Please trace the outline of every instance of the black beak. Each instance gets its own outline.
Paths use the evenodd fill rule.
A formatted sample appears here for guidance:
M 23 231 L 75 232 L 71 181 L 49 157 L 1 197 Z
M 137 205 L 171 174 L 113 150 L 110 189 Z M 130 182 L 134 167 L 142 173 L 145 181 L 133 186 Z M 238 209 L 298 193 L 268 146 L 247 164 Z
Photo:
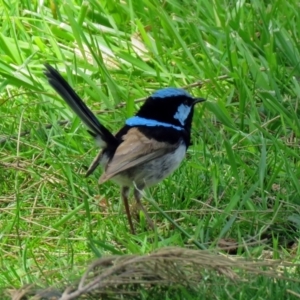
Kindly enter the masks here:
M 194 99 L 193 104 L 194 105 L 201 102 L 205 102 L 207 100 L 203 98 L 194 98 L 193 101 Z

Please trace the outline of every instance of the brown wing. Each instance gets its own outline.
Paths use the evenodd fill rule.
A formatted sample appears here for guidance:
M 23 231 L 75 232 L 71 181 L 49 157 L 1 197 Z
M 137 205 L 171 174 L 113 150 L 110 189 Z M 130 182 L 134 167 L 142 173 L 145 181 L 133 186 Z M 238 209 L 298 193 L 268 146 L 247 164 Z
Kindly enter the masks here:
M 102 183 L 108 180 L 114 176 L 128 169 L 133 167 L 147 162 L 154 159 L 162 156 L 167 153 L 175 151 L 178 145 L 176 144 L 172 145 L 162 142 L 158 142 L 145 136 L 136 128 L 132 128 L 123 137 L 123 141 L 117 149 L 112 159 L 108 164 L 105 171 L 99 179 L 99 183 Z

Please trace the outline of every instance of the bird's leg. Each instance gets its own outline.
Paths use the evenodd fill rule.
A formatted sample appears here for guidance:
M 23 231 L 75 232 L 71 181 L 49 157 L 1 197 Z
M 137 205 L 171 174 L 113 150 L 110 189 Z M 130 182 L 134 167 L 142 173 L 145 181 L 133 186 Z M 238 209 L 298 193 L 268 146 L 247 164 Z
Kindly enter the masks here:
M 152 220 L 147 212 L 147 211 L 142 204 L 141 201 L 142 194 L 141 194 L 140 190 L 135 187 L 134 190 L 134 195 L 138 208 L 142 210 L 146 218 L 148 224 L 151 228 L 153 231 L 155 228 L 155 226 Z
M 131 233 L 134 234 L 135 234 L 135 232 L 132 221 L 129 206 L 128 199 L 129 191 L 129 187 L 123 187 L 121 188 L 121 192 L 122 200 L 123 200 L 129 224 Z

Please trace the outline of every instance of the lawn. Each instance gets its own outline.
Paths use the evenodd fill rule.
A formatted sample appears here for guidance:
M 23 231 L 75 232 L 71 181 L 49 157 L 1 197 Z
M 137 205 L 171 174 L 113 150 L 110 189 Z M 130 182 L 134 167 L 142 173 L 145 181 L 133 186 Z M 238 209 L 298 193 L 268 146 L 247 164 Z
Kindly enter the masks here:
M 239 261 L 243 259 L 298 264 L 300 256 L 299 238 L 300 216 L 300 117 L 300 13 L 298 1 L 268 1 L 150 0 L 82 1 L 76 0 L 20 1 L 0 1 L 1 22 L 0 31 L 0 259 L 0 290 L 19 288 L 30 282 L 43 287 L 60 286 L 81 276 L 87 264 L 96 258 L 111 255 L 144 255 L 168 246 L 200 251 L 207 250 Z M 122 127 L 126 119 L 134 114 L 143 101 L 157 89 L 170 86 L 186 88 L 193 96 L 207 98 L 206 102 L 197 106 L 194 117 L 192 133 L 193 143 L 179 169 L 161 183 L 146 191 L 143 202 L 157 226 L 155 231 L 147 230 L 144 216 L 140 214 L 135 223 L 137 235 L 131 235 L 117 185 L 110 182 L 98 186 L 101 169 L 86 179 L 85 172 L 99 150 L 81 122 L 48 84 L 44 75 L 44 62 L 56 67 L 108 129 L 115 133 Z M 287 278 L 279 281 L 267 276 L 251 276 L 235 267 L 235 271 L 244 282 L 237 284 L 217 274 L 199 284 L 198 290 L 154 290 L 159 299 L 191 299 L 285 299 L 300 299 L 299 283 L 292 282 L 299 277 L 299 267 L 282 270 Z M 141 289 L 141 297 L 147 298 L 149 290 Z

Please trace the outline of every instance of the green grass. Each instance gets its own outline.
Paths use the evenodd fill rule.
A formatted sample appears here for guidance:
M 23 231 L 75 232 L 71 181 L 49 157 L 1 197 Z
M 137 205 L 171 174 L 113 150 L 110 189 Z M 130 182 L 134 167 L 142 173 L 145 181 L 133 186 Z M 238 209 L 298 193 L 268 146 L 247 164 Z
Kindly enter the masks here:
M 1 1 L 0 64 L 0 224 L 1 231 L 0 250 L 0 287 L 13 286 L 18 287 L 30 282 L 52 285 L 76 272 L 96 255 L 135 253 L 143 254 L 165 246 L 217 248 L 219 239 L 232 239 L 242 245 L 238 250 L 238 255 L 253 258 L 265 257 L 299 262 L 300 190 L 299 140 L 300 134 L 299 102 L 300 96 L 300 35 L 298 1 L 209 1 L 169 0 L 162 3 L 156 0 L 142 1 L 58 1 L 46 1 L 42 7 L 38 1 Z M 93 111 L 97 112 L 102 123 L 116 133 L 126 118 L 134 114 L 141 102 L 136 100 L 146 97 L 158 88 L 169 86 L 190 86 L 189 90 L 193 95 L 208 98 L 207 103 L 198 105 L 194 118 L 192 135 L 193 143 L 184 162 L 174 174 L 148 191 L 144 201 L 157 225 L 157 232 L 146 231 L 141 220 L 137 236 L 130 236 L 117 185 L 111 183 L 97 184 L 101 169 L 86 180 L 84 173 L 98 150 L 80 122 L 56 93 L 48 85 L 43 74 L 45 62 L 57 67 Z M 242 287 L 239 296 L 235 293 L 234 299 L 266 299 L 263 289 L 257 288 L 257 297 L 244 296 Z M 153 199 L 180 228 L 171 223 L 151 203 Z M 281 288 L 269 294 L 285 295 L 285 285 L 281 284 Z M 216 297 L 225 297 L 219 289 L 212 290 Z M 65 126 L 60 125 L 61 120 L 71 120 Z M 295 246 L 292 253 L 289 246 L 292 242 Z M 258 288 L 258 280 L 252 284 Z

